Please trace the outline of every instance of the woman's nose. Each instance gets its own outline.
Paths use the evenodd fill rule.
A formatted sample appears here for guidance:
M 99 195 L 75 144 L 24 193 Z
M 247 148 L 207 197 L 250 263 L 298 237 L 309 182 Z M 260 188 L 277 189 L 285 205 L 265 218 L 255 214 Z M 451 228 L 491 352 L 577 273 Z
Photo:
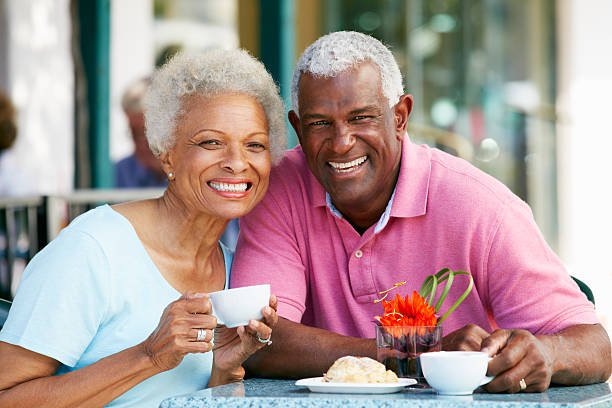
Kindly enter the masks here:
M 221 165 L 224 169 L 233 173 L 236 174 L 246 170 L 247 166 L 248 166 L 246 158 L 242 149 L 235 147 L 228 147 L 226 154 Z

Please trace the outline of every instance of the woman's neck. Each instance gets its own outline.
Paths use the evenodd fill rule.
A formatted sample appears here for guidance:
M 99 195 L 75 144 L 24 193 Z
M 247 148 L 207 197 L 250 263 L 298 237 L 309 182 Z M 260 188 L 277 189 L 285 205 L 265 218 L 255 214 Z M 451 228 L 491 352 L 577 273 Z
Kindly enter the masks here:
M 222 219 L 209 214 L 190 211 L 165 195 L 157 199 L 141 201 L 113 206 L 116 210 L 125 216 L 132 224 L 141 242 L 164 278 L 181 293 L 186 290 L 207 292 L 223 289 L 225 281 L 225 267 L 224 258 L 218 242 L 229 220 Z

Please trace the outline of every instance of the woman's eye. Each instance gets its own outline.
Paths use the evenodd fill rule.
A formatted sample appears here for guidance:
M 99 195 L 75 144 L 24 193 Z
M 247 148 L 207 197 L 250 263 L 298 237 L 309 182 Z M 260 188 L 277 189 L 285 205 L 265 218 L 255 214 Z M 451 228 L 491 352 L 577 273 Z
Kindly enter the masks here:
M 264 144 L 255 142 L 254 143 L 250 143 L 246 146 L 252 151 L 259 152 L 266 150 L 266 146 Z
M 205 140 L 199 143 L 199 145 L 205 148 L 215 148 L 221 146 L 221 143 L 217 140 L 212 139 L 210 140 Z

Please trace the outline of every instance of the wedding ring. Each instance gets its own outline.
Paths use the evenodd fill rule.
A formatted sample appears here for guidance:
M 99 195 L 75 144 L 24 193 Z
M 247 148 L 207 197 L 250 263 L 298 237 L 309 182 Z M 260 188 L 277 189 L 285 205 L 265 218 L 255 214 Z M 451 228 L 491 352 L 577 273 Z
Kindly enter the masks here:
M 196 340 L 197 342 L 201 342 L 205 340 L 206 333 L 205 329 L 200 329 L 202 328 L 198 329 Z
M 271 333 L 270 336 L 266 339 L 262 339 L 259 334 L 258 332 L 256 336 L 257 338 L 257 340 L 261 343 L 268 345 L 268 346 L 272 344 L 271 337 Z
M 523 378 L 519 381 L 520 391 L 524 391 L 527 387 L 526 383 L 524 378 Z

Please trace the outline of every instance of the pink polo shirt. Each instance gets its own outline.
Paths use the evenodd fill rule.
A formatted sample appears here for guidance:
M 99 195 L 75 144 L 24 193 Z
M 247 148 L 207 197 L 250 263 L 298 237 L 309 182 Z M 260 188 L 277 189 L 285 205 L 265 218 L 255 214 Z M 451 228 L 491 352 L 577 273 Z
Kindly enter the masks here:
M 272 171 L 269 191 L 261 203 L 240 222 L 241 231 L 231 274 L 232 287 L 269 283 L 279 299 L 279 314 L 293 321 L 356 337 L 374 338 L 373 317 L 382 313 L 382 305 L 373 303 L 379 292 L 405 280 L 407 284 L 392 292 L 404 295 L 419 289 L 425 277 L 445 267 L 472 272 L 475 284 L 471 293 L 443 324 L 445 335 L 471 322 L 491 332 L 494 328 L 522 328 L 536 334 L 552 333 L 578 323 L 598 324 L 594 308 L 571 279 L 558 258 L 546 243 L 534 221 L 529 207 L 501 183 L 465 161 L 424 145 L 412 144 L 406 136 L 403 147 L 400 173 L 390 210 L 361 236 L 326 204 L 326 192 L 310 172 L 300 146 L 288 151 L 282 162 Z M 449 308 L 466 288 L 467 279 L 458 276 L 441 311 Z

